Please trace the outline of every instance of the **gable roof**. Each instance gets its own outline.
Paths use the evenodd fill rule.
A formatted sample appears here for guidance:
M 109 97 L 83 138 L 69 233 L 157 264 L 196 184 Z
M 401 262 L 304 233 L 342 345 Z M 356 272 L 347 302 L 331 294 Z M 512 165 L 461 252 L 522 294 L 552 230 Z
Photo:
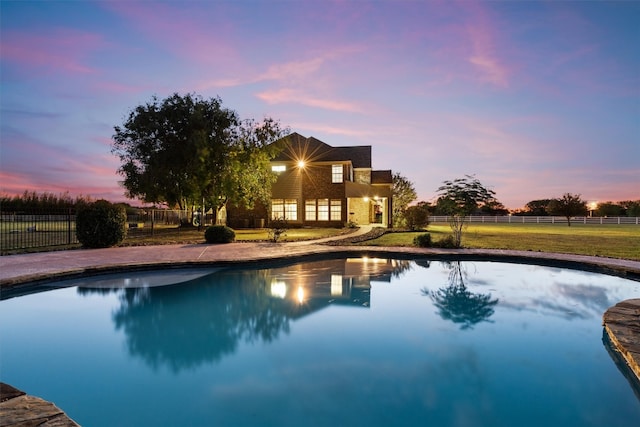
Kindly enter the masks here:
M 307 138 L 297 133 L 293 133 L 273 143 L 281 146 L 281 152 L 272 160 L 277 161 L 288 161 L 304 159 L 311 161 L 351 161 L 354 168 L 371 168 L 371 146 L 359 146 L 333 147 L 313 137 Z

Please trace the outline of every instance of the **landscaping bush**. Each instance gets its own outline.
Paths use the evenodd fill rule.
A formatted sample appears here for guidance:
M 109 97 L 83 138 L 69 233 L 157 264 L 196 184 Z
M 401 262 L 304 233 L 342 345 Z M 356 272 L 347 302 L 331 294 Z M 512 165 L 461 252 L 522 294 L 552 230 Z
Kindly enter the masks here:
M 425 233 L 419 235 L 414 238 L 413 243 L 415 246 L 424 248 L 428 247 L 432 247 L 432 243 L 431 236 L 429 233 Z
M 423 203 L 415 206 L 411 206 L 406 209 L 404 213 L 404 216 L 407 228 L 412 231 L 416 231 L 428 227 L 429 223 L 429 213 L 427 205 Z
M 449 235 L 444 238 L 435 242 L 432 243 L 432 247 L 442 248 L 449 249 L 454 249 L 459 247 L 457 246 L 453 236 Z
M 127 219 L 125 207 L 115 205 L 105 200 L 99 200 L 85 206 L 78 210 L 76 217 L 76 234 L 79 242 L 86 248 L 104 248 L 114 246 L 122 242 L 126 236 L 126 223 Z
M 232 243 L 235 239 L 235 234 L 234 230 L 226 226 L 220 225 L 215 225 L 213 226 L 209 226 L 205 231 L 204 235 L 207 243 Z
M 269 238 L 272 242 L 277 243 L 280 238 L 286 236 L 287 231 L 289 227 L 288 222 L 285 218 L 278 218 L 276 219 L 272 219 L 269 226 L 268 234 Z

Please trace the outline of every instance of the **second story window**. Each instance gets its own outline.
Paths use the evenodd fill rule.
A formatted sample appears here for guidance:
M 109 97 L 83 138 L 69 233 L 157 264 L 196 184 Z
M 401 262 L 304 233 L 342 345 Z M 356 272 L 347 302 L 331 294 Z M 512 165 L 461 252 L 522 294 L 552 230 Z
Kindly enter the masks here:
M 272 172 L 276 172 L 277 173 L 286 171 L 286 166 L 284 165 L 272 165 L 271 170 L 272 168 Z
M 332 183 L 342 183 L 343 181 L 343 166 L 340 164 L 335 164 L 333 165 L 332 166 Z

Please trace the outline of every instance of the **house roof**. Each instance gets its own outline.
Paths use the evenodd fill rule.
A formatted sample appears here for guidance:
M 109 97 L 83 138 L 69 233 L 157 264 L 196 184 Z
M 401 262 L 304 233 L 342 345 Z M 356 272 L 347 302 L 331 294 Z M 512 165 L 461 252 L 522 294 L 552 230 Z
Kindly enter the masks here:
M 274 161 L 288 161 L 304 159 L 311 161 L 351 161 L 354 168 L 371 168 L 371 146 L 357 146 L 333 147 L 313 137 L 305 137 L 297 133 L 293 133 L 273 143 L 282 145 L 282 150 L 274 159 Z
M 371 172 L 371 184 L 390 184 L 393 182 L 392 175 L 392 170 L 375 170 Z

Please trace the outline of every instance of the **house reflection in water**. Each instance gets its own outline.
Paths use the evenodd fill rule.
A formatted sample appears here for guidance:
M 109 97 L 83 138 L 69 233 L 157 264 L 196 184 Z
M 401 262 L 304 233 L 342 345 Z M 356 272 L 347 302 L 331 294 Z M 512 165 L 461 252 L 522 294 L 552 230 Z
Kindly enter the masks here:
M 381 281 L 390 282 L 392 277 L 411 267 L 409 261 L 362 257 L 334 260 L 328 260 L 294 265 L 270 270 L 272 275 L 270 280 L 268 292 L 272 297 L 281 299 L 288 308 L 284 308 L 292 318 L 302 316 L 330 305 L 345 305 L 365 308 L 370 306 L 370 290 L 372 281 Z

